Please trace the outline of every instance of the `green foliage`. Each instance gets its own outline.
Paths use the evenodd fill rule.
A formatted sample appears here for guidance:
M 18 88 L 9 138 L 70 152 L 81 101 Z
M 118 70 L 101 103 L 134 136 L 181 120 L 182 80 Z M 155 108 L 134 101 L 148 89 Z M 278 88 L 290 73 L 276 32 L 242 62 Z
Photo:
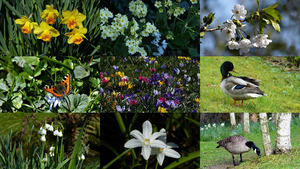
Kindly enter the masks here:
M 99 91 L 100 81 L 99 76 L 100 60 L 96 57 L 83 57 L 79 60 L 71 56 L 67 57 L 53 57 L 51 58 L 43 56 L 19 57 L 20 56 L 10 57 L 2 57 L 0 59 L 0 70 L 2 70 L 0 77 L 0 112 L 14 112 L 18 111 L 31 112 L 44 112 L 48 110 L 50 106 L 45 98 L 46 93 L 41 89 L 47 85 L 50 86 L 59 84 L 65 75 L 70 72 L 71 74 L 71 90 L 73 94 L 66 96 L 64 101 L 59 109 L 52 109 L 52 111 L 65 112 L 98 112 L 100 108 L 99 104 L 100 100 Z M 69 111 L 66 101 L 71 100 L 70 109 Z
M 100 1 L 93 0 L 89 1 L 78 1 L 80 0 L 72 1 L 68 0 L 64 1 L 41 1 L 41 0 L 26 2 L 28 1 L 11 1 L 3 0 L 1 9 L 6 14 L 0 16 L 2 24 L 1 25 L 0 42 L 0 50 L 2 55 L 13 56 L 28 56 L 47 55 L 64 56 L 71 55 L 77 57 L 97 54 L 100 46 L 98 42 L 100 37 L 100 30 L 99 26 L 100 22 L 99 18 L 100 16 L 100 9 L 98 8 Z M 57 9 L 61 15 L 62 11 L 67 10 L 71 11 L 77 9 L 86 16 L 86 20 L 83 21 L 83 25 L 88 31 L 86 35 L 88 40 L 84 40 L 80 45 L 70 44 L 66 43 L 68 38 L 63 35 L 67 32 L 71 32 L 65 26 L 59 24 L 60 21 L 56 21 L 56 23 L 52 26 L 59 31 L 61 35 L 56 38 L 52 38 L 52 42 L 44 42 L 36 37 L 33 33 L 29 34 L 23 34 L 17 24 L 14 21 L 24 15 L 28 17 L 31 16 L 31 21 L 41 23 L 41 19 L 40 14 L 46 9 L 46 5 L 50 5 L 53 4 L 55 9 Z
M 279 24 L 282 19 L 283 21 L 283 19 L 280 13 L 275 9 L 278 5 L 278 2 L 268 7 L 263 9 L 260 13 L 261 17 L 260 18 L 260 30 L 264 28 L 265 26 L 265 24 L 263 23 L 269 24 L 271 23 L 274 29 L 280 34 L 280 26 Z
M 203 22 L 206 23 L 204 24 L 208 26 L 211 25 L 215 18 L 215 13 L 213 13 L 211 12 L 208 16 L 204 16 L 203 18 Z

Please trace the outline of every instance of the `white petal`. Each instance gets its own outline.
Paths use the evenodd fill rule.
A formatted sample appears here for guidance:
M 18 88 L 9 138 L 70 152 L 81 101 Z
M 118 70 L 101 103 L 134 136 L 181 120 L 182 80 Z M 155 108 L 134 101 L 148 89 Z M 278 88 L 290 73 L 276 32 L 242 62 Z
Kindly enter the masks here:
M 143 125 L 143 135 L 146 137 L 144 138 L 149 138 L 151 136 L 152 132 L 152 125 L 151 124 L 148 120 L 144 122 Z
M 180 147 L 176 144 L 172 142 L 168 142 L 170 143 L 167 143 L 167 147 L 173 148 L 177 148 Z
M 162 166 L 165 156 L 165 154 L 163 153 L 159 153 L 157 156 L 157 160 L 160 166 Z
M 153 140 L 157 138 L 163 136 L 161 137 L 166 136 L 166 133 L 158 132 L 156 132 L 152 134 L 149 138 L 149 139 Z M 163 140 L 162 139 L 162 141 L 163 141 Z
M 132 148 L 141 147 L 144 145 L 142 141 L 141 143 L 140 141 L 136 139 L 132 139 L 128 141 L 127 141 L 124 146 L 124 147 L 128 148 Z
M 169 157 L 174 158 L 180 158 L 181 156 L 179 153 L 172 149 L 164 149 L 164 154 Z
M 141 152 L 143 157 L 144 157 L 145 160 L 148 160 L 150 156 L 151 152 L 151 149 L 150 145 L 146 145 L 142 146 L 142 152 Z
M 150 147 L 162 148 L 166 148 L 166 144 L 160 140 L 153 140 L 154 141 L 151 141 L 150 145 L 152 146 Z
M 141 132 L 137 130 L 134 130 L 130 132 L 130 135 L 134 137 L 139 140 L 139 141 L 144 142 L 145 138 L 145 137 Z

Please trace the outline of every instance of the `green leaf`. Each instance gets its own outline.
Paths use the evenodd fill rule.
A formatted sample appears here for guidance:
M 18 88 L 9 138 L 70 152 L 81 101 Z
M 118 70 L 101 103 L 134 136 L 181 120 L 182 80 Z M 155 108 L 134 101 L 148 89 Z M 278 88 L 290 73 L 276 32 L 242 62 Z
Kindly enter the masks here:
M 193 152 L 191 153 L 186 156 L 182 157 L 176 161 L 165 167 L 164 169 L 170 169 L 175 168 L 183 164 L 188 161 L 192 160 L 196 158 L 200 158 L 200 149 L 199 151 Z
M 5 101 L 6 103 L 7 99 L 7 95 L 5 95 L 2 93 L 0 93 L 0 106 L 2 106 Z M 0 112 L 2 112 L 1 109 Z M 1 87 L 1 82 L 0 85 Z
M 44 61 L 39 62 L 38 66 L 35 68 L 34 73 L 34 77 L 36 77 L 40 75 L 42 71 L 46 70 L 47 66 L 47 62 L 43 60 Z
M 200 39 L 202 39 L 204 37 L 205 33 L 204 31 L 202 32 L 200 32 Z
M 275 4 L 266 8 L 261 11 L 263 12 L 261 12 L 263 16 L 268 15 L 270 16 L 266 16 L 271 20 L 275 20 L 281 22 L 279 21 L 283 19 L 280 13 L 275 9 L 273 8 L 276 8 L 278 5 L 278 3 L 275 3 Z
M 75 94 L 72 94 L 68 96 L 65 96 L 68 97 L 71 103 L 71 104 L 70 108 L 72 112 L 80 113 L 84 113 L 86 111 L 84 111 L 88 104 L 89 100 L 88 96 L 85 94 L 80 94 L 82 95 L 78 94 L 74 95 Z M 62 106 L 59 110 L 59 112 L 66 112 L 67 105 L 66 102 L 63 102 Z M 65 99 L 68 100 L 67 98 Z
M 215 14 L 211 12 L 208 16 L 204 16 L 203 18 L 203 22 L 207 25 L 211 25 L 215 18 L 214 16 Z
M 91 77 L 89 81 L 91 82 L 91 86 L 95 88 L 98 88 L 100 85 L 100 79 L 92 77 L 92 79 Z
M 15 108 L 20 109 L 22 106 L 23 101 L 22 98 L 22 94 L 20 93 L 14 93 L 13 96 L 13 100 L 12 101 L 13 105 Z
M 192 56 L 200 56 L 200 55 L 196 49 L 192 48 L 190 48 L 189 46 L 188 51 L 191 57 Z
M 74 70 L 74 77 L 77 79 L 82 79 L 89 76 L 90 74 L 90 70 L 86 68 L 86 69 L 81 66 L 76 66 Z
M 280 36 L 280 27 L 279 23 L 275 22 L 277 21 L 271 20 L 272 25 L 274 28 L 279 34 Z
M 31 76 L 33 76 L 33 67 L 26 62 L 24 65 L 24 71 L 26 72 Z
M 30 64 L 33 65 L 38 65 L 40 61 L 40 58 L 39 58 L 35 56 L 29 56 L 31 57 L 27 56 L 22 58 Z

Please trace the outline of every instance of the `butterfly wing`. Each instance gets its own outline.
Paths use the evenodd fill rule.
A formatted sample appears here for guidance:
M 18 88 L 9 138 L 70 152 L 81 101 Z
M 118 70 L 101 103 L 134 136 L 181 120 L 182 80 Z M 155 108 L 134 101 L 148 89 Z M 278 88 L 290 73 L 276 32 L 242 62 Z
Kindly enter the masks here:
M 66 91 L 65 89 L 64 95 L 66 95 L 70 93 L 71 91 L 71 87 L 70 83 L 71 77 L 71 73 L 69 73 L 65 76 L 64 77 L 64 78 L 62 82 L 61 81 L 61 85 L 67 86 L 66 87 Z
M 65 96 L 61 93 L 58 93 L 56 89 L 56 88 L 57 87 L 52 85 L 51 87 L 47 86 L 43 88 L 43 90 L 52 94 L 56 97 L 62 97 Z
M 51 87 L 47 86 L 43 88 L 43 90 L 52 94 L 56 97 L 63 97 L 71 92 L 71 88 L 70 83 L 71 75 L 69 72 L 65 77 L 64 75 L 63 81 L 59 84 L 57 86 L 53 86 L 53 84 Z

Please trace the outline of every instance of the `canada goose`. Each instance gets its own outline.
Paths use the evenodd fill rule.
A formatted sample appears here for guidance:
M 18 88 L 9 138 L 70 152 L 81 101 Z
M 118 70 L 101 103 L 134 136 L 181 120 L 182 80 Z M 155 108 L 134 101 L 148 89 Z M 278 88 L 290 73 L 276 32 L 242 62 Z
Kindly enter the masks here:
M 243 100 L 251 99 L 259 97 L 265 95 L 263 91 L 260 90 L 258 86 L 260 85 L 260 80 L 242 76 L 237 77 L 232 75 L 229 71 L 233 71 L 234 67 L 231 61 L 226 61 L 221 65 L 220 70 L 222 75 L 222 79 L 221 84 L 220 86 L 223 92 L 228 96 L 234 99 L 234 106 L 236 106 L 236 100 L 241 100 L 241 105 L 243 104 Z
M 231 136 L 227 138 L 221 140 L 216 143 L 220 145 L 215 148 L 223 147 L 229 152 L 232 154 L 233 161 L 233 165 L 236 166 L 238 166 L 237 165 L 234 160 L 234 155 L 236 154 L 240 154 L 240 162 L 243 162 L 242 157 L 242 153 L 244 153 L 248 152 L 252 148 L 256 154 L 260 157 L 261 157 L 260 150 L 252 141 L 250 141 L 246 138 L 240 135 L 234 135 L 236 136 Z

